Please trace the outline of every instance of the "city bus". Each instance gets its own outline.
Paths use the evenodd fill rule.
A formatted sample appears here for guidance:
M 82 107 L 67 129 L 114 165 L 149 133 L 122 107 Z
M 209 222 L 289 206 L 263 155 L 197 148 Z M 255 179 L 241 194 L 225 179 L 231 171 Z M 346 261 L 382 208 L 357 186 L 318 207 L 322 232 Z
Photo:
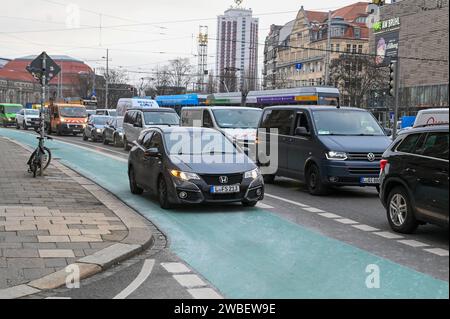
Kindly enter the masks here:
M 268 106 L 281 105 L 319 105 L 338 106 L 340 103 L 340 93 L 337 88 L 327 87 L 300 87 L 300 88 L 273 90 L 259 91 L 250 91 L 246 100 L 246 106 L 251 106 L 263 108 Z M 236 106 L 241 105 L 242 99 L 242 94 L 239 92 L 233 92 L 231 93 L 218 93 L 207 96 L 207 105 L 214 106 Z

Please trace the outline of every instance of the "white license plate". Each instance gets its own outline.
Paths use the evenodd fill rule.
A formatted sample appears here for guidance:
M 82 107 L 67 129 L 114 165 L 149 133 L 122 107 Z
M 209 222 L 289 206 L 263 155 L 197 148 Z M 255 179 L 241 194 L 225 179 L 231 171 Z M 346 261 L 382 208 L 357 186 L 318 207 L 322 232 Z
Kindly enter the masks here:
M 380 178 L 376 178 L 374 177 L 366 178 L 364 177 L 360 179 L 360 183 L 363 184 L 380 184 Z
M 211 186 L 211 193 L 214 194 L 225 194 L 240 193 L 240 185 L 226 185 L 224 186 Z

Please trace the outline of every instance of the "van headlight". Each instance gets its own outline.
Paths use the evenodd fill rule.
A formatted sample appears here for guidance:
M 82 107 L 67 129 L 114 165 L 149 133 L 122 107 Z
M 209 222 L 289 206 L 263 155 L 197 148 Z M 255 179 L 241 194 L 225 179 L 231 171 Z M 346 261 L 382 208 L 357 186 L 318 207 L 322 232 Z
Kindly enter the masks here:
M 185 181 L 196 180 L 200 180 L 200 178 L 197 174 L 193 173 L 184 172 L 176 170 L 171 170 L 170 172 L 172 176 Z
M 343 161 L 347 160 L 348 158 L 347 154 L 344 152 L 330 151 L 326 153 L 326 157 L 328 160 L 332 160 Z
M 247 179 L 253 179 L 253 180 L 258 178 L 260 175 L 260 170 L 258 169 L 254 169 L 254 170 L 246 172 L 244 175 L 244 178 Z

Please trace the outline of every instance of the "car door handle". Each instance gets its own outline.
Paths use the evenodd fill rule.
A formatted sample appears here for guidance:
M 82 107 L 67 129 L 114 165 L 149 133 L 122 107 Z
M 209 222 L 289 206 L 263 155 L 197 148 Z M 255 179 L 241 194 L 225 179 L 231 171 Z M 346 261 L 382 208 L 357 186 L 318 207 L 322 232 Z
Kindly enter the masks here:
M 410 173 L 416 173 L 416 170 L 415 169 L 407 168 L 405 171 L 405 172 Z

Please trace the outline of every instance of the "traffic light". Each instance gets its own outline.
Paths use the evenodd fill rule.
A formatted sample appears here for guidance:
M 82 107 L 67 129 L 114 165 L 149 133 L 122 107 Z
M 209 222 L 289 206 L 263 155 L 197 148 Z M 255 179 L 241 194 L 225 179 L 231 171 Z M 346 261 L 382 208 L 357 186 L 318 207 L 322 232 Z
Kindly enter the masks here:
M 396 79 L 397 63 L 396 61 L 392 61 L 390 64 L 389 69 L 389 74 L 390 78 L 389 83 L 389 95 L 391 96 L 395 96 L 396 84 Z

